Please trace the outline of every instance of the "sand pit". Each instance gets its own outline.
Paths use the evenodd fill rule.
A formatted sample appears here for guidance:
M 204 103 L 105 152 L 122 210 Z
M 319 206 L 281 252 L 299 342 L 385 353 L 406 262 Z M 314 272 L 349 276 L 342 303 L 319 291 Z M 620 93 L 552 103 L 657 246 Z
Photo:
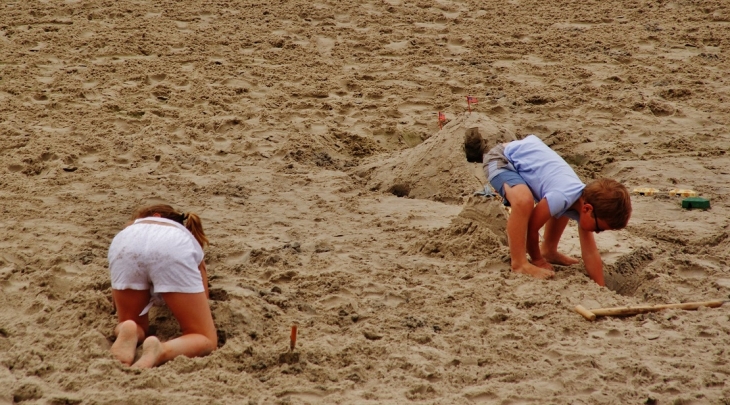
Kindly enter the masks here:
M 525 404 L 720 404 L 730 402 L 728 306 L 694 311 L 670 310 L 625 318 L 603 317 L 590 323 L 572 310 L 577 305 L 592 308 L 726 299 L 730 294 L 730 171 L 727 154 L 730 149 L 730 6 L 724 1 L 610 1 L 606 2 L 442 1 L 219 2 L 10 0 L 0 3 L 0 234 L 0 404 Z M 559 268 L 553 281 L 535 280 L 510 272 L 502 209 L 496 201 L 472 195 L 482 187 L 481 165 L 467 162 L 462 148 L 465 132 L 475 126 L 492 141 L 536 134 L 566 159 L 583 180 L 611 176 L 628 186 L 659 189 L 658 194 L 633 196 L 634 214 L 626 230 L 597 234 L 608 286 L 602 289 L 585 276 L 582 265 Z M 219 350 L 204 358 L 179 358 L 151 371 L 130 370 L 110 356 L 114 319 L 106 254 L 111 240 L 139 205 L 165 202 L 200 215 L 212 245 L 206 251 Z M 150 312 L 156 335 L 165 340 L 180 333 L 177 324 L 165 307 Z M 684 209 L 671 189 L 690 189 L 711 201 L 711 210 Z M 569 224 L 563 239 L 563 251 L 580 256 L 575 224 Z M 298 324 L 297 349 L 289 354 L 290 325 Z M 448 120 L 440 131 L 437 119 L 440 110 Z M 468 114 L 466 96 L 478 98 Z

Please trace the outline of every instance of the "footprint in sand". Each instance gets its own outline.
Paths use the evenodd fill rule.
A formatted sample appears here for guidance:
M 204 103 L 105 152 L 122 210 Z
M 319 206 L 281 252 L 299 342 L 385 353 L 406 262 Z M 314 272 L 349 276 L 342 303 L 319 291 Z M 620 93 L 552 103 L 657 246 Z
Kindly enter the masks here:
M 163 74 L 158 74 L 147 76 L 147 84 L 156 84 L 163 81 L 167 78 L 167 74 L 161 73 Z

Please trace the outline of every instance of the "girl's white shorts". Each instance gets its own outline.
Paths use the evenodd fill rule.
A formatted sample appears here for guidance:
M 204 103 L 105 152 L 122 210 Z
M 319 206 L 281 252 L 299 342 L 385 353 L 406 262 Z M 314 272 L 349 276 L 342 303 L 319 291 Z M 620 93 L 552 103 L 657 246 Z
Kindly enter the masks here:
M 111 275 L 112 288 L 116 290 L 130 289 L 137 290 L 151 290 L 155 293 L 177 292 L 186 293 L 194 293 L 205 292 L 198 265 L 202 262 L 204 253 L 199 244 L 187 229 L 173 221 L 161 218 L 148 218 L 139 219 L 116 235 L 109 248 L 108 257 Z

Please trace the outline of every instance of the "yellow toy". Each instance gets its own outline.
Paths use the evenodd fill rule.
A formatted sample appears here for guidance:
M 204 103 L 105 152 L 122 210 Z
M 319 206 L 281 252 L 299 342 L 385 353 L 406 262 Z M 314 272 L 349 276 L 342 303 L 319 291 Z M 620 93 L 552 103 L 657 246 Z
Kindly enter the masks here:
M 670 196 L 687 197 L 697 197 L 698 193 L 697 192 L 693 190 L 683 189 L 673 189 L 669 191 Z
M 650 196 L 654 195 L 659 192 L 659 190 L 654 188 L 649 188 L 643 187 L 641 188 L 637 188 L 633 189 L 633 193 L 641 195 Z

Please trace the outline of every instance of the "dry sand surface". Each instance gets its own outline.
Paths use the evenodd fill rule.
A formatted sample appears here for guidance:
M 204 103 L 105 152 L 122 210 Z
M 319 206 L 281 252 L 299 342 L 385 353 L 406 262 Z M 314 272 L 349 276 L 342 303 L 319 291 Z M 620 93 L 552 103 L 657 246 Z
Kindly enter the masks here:
M 730 327 L 728 306 L 694 311 L 670 310 L 624 318 L 606 317 L 590 323 L 571 311 L 577 303 L 589 308 L 724 299 L 730 295 L 730 163 L 730 4 L 724 0 L 523 1 L 519 0 L 236 1 L 69 0 L 3 0 L 0 9 L 0 403 L 47 404 L 730 404 Z M 489 142 L 535 133 L 573 165 L 580 178 L 613 177 L 630 187 L 656 187 L 658 195 L 633 197 L 634 214 L 627 229 L 596 235 L 610 288 L 597 287 L 579 265 L 559 268 L 555 280 L 542 281 L 511 273 L 504 232 L 505 214 L 497 202 L 473 194 L 484 182 L 480 165 L 466 162 L 461 148 L 465 130 L 477 126 Z M 137 206 L 161 202 L 200 214 L 212 243 L 206 253 L 220 349 L 206 358 L 179 358 L 153 370 L 130 370 L 109 355 L 114 320 L 106 255 L 109 244 Z M 689 187 L 712 201 L 710 210 L 684 210 L 668 190 Z M 156 306 L 150 314 L 158 336 L 166 340 L 180 332 L 168 309 Z M 564 234 L 564 251 L 580 255 L 574 222 Z M 287 355 L 290 325 L 299 324 L 299 340 L 294 355 Z M 444 112 L 449 122 L 439 131 L 436 112 Z M 478 98 L 468 115 L 466 95 Z

